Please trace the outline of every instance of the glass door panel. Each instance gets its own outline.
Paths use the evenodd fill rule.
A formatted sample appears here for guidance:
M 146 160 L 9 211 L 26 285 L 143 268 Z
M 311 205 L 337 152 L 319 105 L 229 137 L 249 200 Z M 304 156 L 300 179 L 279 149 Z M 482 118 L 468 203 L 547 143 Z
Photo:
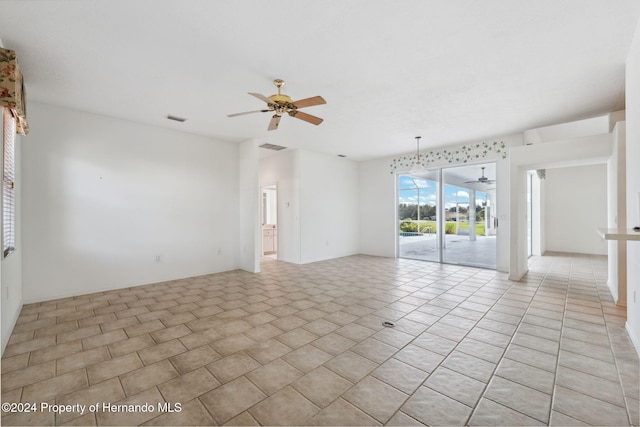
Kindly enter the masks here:
M 438 211 L 437 207 L 438 181 L 439 171 L 431 171 L 416 175 L 398 175 L 398 253 L 399 257 L 440 262 L 439 244 L 437 236 L 438 224 Z
M 495 227 L 491 227 L 490 221 L 495 215 L 495 188 L 495 163 L 478 165 L 456 167 L 443 169 L 445 230 L 442 258 L 444 263 L 458 264 L 488 268 L 496 268 L 496 248 Z

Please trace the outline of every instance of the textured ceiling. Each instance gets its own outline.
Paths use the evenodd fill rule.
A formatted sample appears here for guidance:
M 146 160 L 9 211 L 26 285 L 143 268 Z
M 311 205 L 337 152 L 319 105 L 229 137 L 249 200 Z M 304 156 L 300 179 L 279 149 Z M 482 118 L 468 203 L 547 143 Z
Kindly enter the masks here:
M 232 141 L 251 140 L 341 155 L 360 160 L 413 151 L 415 135 L 421 135 L 424 148 L 482 140 L 543 126 L 585 118 L 624 108 L 624 63 L 640 13 L 639 0 L 468 0 L 446 1 L 409 0 L 395 1 L 365 0 L 281 1 L 247 0 L 225 1 L 197 0 L 37 0 L 0 0 L 0 35 L 6 47 L 18 51 L 30 99 Z M 326 119 L 319 127 L 285 116 L 277 131 L 267 132 L 268 113 L 227 118 L 226 114 L 264 108 L 262 103 L 246 93 L 275 94 L 274 77 L 287 81 L 283 91 L 295 100 L 321 94 L 328 103 L 303 110 Z M 166 120 L 167 113 L 188 118 L 183 124 Z

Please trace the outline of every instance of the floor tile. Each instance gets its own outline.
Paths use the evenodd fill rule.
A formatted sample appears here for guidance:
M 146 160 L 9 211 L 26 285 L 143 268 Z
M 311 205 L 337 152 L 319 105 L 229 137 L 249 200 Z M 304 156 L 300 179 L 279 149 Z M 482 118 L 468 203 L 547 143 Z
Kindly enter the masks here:
M 240 377 L 201 396 L 200 400 L 212 415 L 216 423 L 220 425 L 228 421 L 267 397 L 260 390 L 245 377 Z
M 157 426 L 195 426 L 214 425 L 214 419 L 198 399 L 194 399 L 181 405 L 181 412 L 167 413 L 163 414 L 152 419 L 142 425 Z
M 407 399 L 408 395 L 375 378 L 369 376 L 359 382 L 351 389 L 343 395 L 344 399 L 360 409 L 380 422 L 384 423 L 389 420 L 398 409 Z
M 484 396 L 498 403 L 536 419 L 541 422 L 548 423 L 551 401 L 551 394 L 543 393 L 539 391 L 499 377 L 494 377 L 489 384 Z
M 220 386 L 220 384 L 206 368 L 202 367 L 198 369 L 165 382 L 156 386 L 159 390 L 166 402 L 175 403 L 179 403 L 191 400 Z
M 129 396 L 135 395 L 147 389 L 162 383 L 178 376 L 178 373 L 167 359 L 124 374 L 119 377 L 126 395 Z
M 474 407 L 485 389 L 486 384 L 467 376 L 443 367 L 439 367 L 432 373 L 424 384 L 426 386 L 446 396 L 456 400 L 470 407 Z
M 356 382 L 359 381 L 366 376 L 378 366 L 378 365 L 370 360 L 351 351 L 347 351 L 332 359 L 323 365 L 352 382 Z
M 338 399 L 330 405 L 319 412 L 313 417 L 307 420 L 306 424 L 312 426 L 337 426 L 341 425 L 356 426 L 369 426 L 382 425 L 380 423 L 356 407 L 342 399 Z
M 494 426 L 498 425 L 513 426 L 529 426 L 546 425 L 546 424 L 500 404 L 486 398 L 482 398 L 474 411 L 469 421 L 469 426 Z
M 593 425 L 627 425 L 629 421 L 627 413 L 624 408 L 614 405 L 574 391 L 561 386 L 557 386 L 553 406 L 553 410 L 564 414 L 571 414 L 572 418 L 575 418 L 583 422 Z
M 495 375 L 535 389 L 544 393 L 551 394 L 553 391 L 555 376 L 551 372 L 509 359 L 505 358 L 501 362 L 496 371 Z
M 281 359 L 277 359 L 252 371 L 245 375 L 252 383 L 256 385 L 267 395 L 271 395 L 294 381 L 304 374 Z
M 409 365 L 395 358 L 391 358 L 382 364 L 370 374 L 372 376 L 408 394 L 412 393 L 422 384 L 429 374 L 424 371 Z
M 415 419 L 426 425 L 464 425 L 471 414 L 472 408 L 465 405 L 453 399 L 447 397 L 427 387 L 420 387 L 408 400 L 401 408 L 401 411 Z
M 287 354 L 283 356 L 284 360 L 302 372 L 306 373 L 316 368 L 331 359 L 333 356 L 325 352 L 310 344 L 309 344 Z
M 338 375 L 330 370 L 323 367 L 319 367 L 292 383 L 292 387 L 320 408 L 326 407 L 330 404 L 346 391 L 353 386 L 353 383 Z
M 216 361 L 208 365 L 207 368 L 221 383 L 226 383 L 255 369 L 259 368 L 261 364 L 244 352 L 239 352 Z

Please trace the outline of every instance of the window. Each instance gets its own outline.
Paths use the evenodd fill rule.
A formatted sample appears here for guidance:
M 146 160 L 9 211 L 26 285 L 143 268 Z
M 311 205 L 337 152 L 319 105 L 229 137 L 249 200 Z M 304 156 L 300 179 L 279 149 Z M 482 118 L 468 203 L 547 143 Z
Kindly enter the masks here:
M 14 152 L 16 129 L 16 124 L 15 119 L 9 109 L 5 107 L 3 110 L 3 168 L 2 191 L 3 204 L 2 217 L 2 242 L 3 258 L 5 258 L 13 252 L 15 248 L 16 229 L 15 204 L 15 159 Z

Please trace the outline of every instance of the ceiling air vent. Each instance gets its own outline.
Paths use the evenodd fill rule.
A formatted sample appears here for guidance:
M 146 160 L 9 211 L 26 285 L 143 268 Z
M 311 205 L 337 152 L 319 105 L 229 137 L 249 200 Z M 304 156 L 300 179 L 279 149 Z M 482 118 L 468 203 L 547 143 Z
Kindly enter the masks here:
M 278 151 L 288 148 L 286 147 L 280 146 L 272 144 L 266 143 L 259 146 L 261 148 L 277 151 Z

